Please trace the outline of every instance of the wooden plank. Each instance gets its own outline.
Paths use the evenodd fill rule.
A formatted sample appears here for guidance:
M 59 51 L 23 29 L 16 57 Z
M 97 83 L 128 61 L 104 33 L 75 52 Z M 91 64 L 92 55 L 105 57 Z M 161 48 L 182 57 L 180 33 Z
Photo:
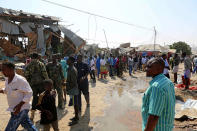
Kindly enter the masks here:
M 66 39 L 63 40 L 66 41 L 71 48 L 76 51 L 76 48 L 73 47 L 75 46 Z
M 74 46 L 71 42 L 66 39 L 65 39 L 57 34 L 53 32 L 51 32 L 52 34 L 53 35 L 61 39 L 62 39 L 67 42 L 70 47 L 75 50 L 76 50 Z M 49 32 L 50 32 L 50 31 L 49 30 Z
M 81 48 L 85 45 L 85 41 L 84 43 L 80 45 L 80 46 L 75 52 L 75 54 L 77 54 Z

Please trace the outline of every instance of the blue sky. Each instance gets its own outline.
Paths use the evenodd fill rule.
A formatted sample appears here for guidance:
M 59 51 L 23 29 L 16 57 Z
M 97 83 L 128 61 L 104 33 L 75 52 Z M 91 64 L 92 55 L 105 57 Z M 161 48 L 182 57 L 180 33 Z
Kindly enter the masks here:
M 97 14 L 121 20 L 130 23 L 142 26 L 149 28 L 153 28 L 155 26 L 158 33 L 157 36 L 157 43 L 162 45 L 166 44 L 170 44 L 177 41 L 184 41 L 191 45 L 197 44 L 197 19 L 196 15 L 197 11 L 197 0 L 51 0 L 51 1 L 72 7 L 91 12 Z M 63 22 L 61 24 L 67 25 L 74 24 L 68 28 L 75 32 L 83 38 L 88 39 L 94 39 L 88 43 L 96 43 L 102 47 L 106 47 L 105 38 L 103 31 L 103 29 L 105 30 L 108 42 L 110 47 L 117 47 L 121 43 L 127 42 L 131 42 L 131 46 L 136 46 L 142 44 L 148 44 L 153 43 L 153 31 L 149 31 L 107 20 L 73 11 L 68 9 L 49 4 L 40 0 L 0 0 L 0 6 L 5 8 L 9 8 L 18 10 L 22 10 L 27 12 L 36 13 L 54 16 L 61 17 Z

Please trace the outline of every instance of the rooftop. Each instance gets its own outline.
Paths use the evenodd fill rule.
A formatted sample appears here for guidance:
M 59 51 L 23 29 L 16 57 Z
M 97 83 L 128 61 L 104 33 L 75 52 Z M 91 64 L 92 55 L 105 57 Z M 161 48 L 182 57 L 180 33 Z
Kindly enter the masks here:
M 43 15 L 31 13 L 23 12 L 21 9 L 20 11 L 9 9 L 4 8 L 0 7 L 0 17 L 3 18 L 4 18 L 11 21 L 20 22 L 29 22 L 40 23 L 49 25 L 50 24 L 56 23 L 60 21 L 60 18 L 52 16 Z

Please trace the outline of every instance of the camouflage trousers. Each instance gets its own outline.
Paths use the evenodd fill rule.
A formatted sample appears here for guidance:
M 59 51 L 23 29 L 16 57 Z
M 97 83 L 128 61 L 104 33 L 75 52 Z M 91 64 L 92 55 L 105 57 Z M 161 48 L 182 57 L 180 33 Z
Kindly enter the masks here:
M 58 98 L 58 107 L 61 108 L 63 107 L 63 90 L 61 86 L 62 85 L 57 85 L 59 86 L 54 86 L 54 88 L 57 92 Z

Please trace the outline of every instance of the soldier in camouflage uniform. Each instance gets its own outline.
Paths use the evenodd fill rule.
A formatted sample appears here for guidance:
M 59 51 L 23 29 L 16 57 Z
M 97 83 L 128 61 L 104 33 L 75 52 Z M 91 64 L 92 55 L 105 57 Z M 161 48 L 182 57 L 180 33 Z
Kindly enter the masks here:
M 45 67 L 43 63 L 39 61 L 39 55 L 37 53 L 33 53 L 31 56 L 32 60 L 27 66 L 25 69 L 25 71 L 24 75 L 27 80 L 29 83 L 33 91 L 33 96 L 32 107 L 30 119 L 33 121 L 36 108 L 36 105 L 38 101 L 38 95 L 42 93 L 44 91 L 44 87 L 43 89 L 42 84 L 43 80 L 48 79 L 48 75 Z
M 52 62 L 48 63 L 46 67 L 46 69 L 48 73 L 49 78 L 53 80 L 53 85 L 55 90 L 56 89 L 58 96 L 58 108 L 63 109 L 63 95 L 62 84 L 64 83 L 64 79 L 63 72 L 61 65 L 60 65 L 58 61 L 57 63 L 57 55 L 54 54 L 52 57 Z

